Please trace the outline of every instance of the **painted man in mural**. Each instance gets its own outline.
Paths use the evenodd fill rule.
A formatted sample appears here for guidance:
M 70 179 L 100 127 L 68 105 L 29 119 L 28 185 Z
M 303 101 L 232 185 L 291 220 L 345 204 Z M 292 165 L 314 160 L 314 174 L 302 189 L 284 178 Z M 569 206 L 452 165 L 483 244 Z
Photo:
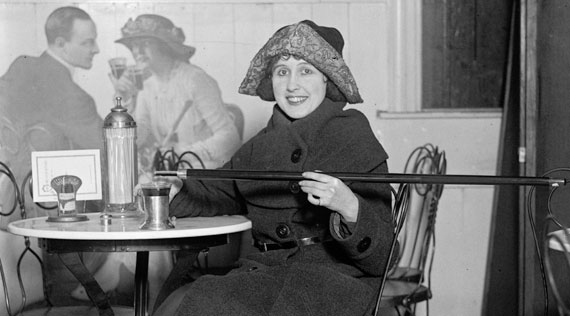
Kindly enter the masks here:
M 92 69 L 94 55 L 99 54 L 96 25 L 87 12 L 76 7 L 68 6 L 58 8 L 49 15 L 45 24 L 45 32 L 47 40 L 47 48 L 39 57 L 21 56 L 15 59 L 6 73 L 0 79 L 0 159 L 8 164 L 18 182 L 22 181 L 31 168 L 31 151 L 86 149 L 101 149 L 103 145 L 102 140 L 102 118 L 98 115 L 94 99 L 74 81 L 75 68 Z M 56 305 L 69 305 L 74 303 L 69 298 L 69 294 L 79 283 L 56 256 L 43 252 L 43 258 L 45 287 L 50 301 Z M 47 211 L 36 206 L 29 195 L 25 197 L 27 217 L 45 216 Z M 101 201 L 91 201 L 83 205 L 78 202 L 78 207 L 82 212 L 98 211 Z M 100 256 L 86 253 L 84 259 L 87 265 L 99 265 L 104 258 Z M 20 219 L 20 213 L 16 211 L 8 221 Z M 9 194 L 4 189 L 5 183 L 1 183 L 3 194 Z

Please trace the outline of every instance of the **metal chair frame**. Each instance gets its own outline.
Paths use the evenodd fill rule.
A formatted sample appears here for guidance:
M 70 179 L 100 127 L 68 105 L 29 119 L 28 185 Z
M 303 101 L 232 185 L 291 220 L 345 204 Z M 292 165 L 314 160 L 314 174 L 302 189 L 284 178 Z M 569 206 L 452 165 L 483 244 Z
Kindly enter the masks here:
M 191 151 L 186 151 L 180 154 L 177 154 L 173 147 L 163 152 L 159 149 L 156 150 L 153 162 L 153 171 L 175 171 L 186 168 L 190 169 L 194 169 L 194 167 L 190 161 L 186 157 L 193 157 L 199 162 L 201 169 L 206 169 L 202 159 L 195 153 Z M 200 260 L 200 256 L 198 256 L 195 262 L 198 269 L 207 273 L 209 270 L 209 259 L 208 261 L 209 247 L 200 252 L 203 256 L 204 266 L 202 267 Z M 177 260 L 176 253 L 173 253 L 173 260 Z
M 25 247 L 18 259 L 17 264 L 17 275 L 22 301 L 15 314 L 12 311 L 9 295 L 8 297 L 7 281 L 1 260 L 0 261 L 0 274 L 1 274 L 5 297 L 5 302 L 7 311 L 10 316 L 21 314 L 26 306 L 27 301 L 27 297 L 23 282 L 21 267 L 24 257 L 29 254 L 36 258 L 41 268 L 43 264 L 41 257 L 31 248 L 29 237 L 24 237 L 24 243 Z M 8 216 L 12 214 L 19 205 L 21 217 L 25 219 L 27 217 L 25 209 L 25 198 L 23 192 L 27 180 L 24 180 L 20 189 L 13 173 L 5 163 L 0 162 L 1 167 L 0 172 L 7 175 L 13 185 L 15 196 L 14 204 L 10 212 L 6 213 L 0 213 L 0 216 Z M 49 301 L 48 299 L 48 304 L 52 304 Z
M 416 303 L 426 301 L 428 315 L 429 313 L 429 300 L 432 296 L 431 289 L 431 271 L 435 250 L 435 224 L 438 205 L 443 189 L 443 184 L 401 184 L 396 193 L 393 209 L 393 216 L 395 223 L 395 236 L 388 263 L 395 259 L 393 267 L 384 274 L 376 304 L 374 315 L 376 315 L 380 307 L 404 307 L 406 314 L 415 314 Z M 431 144 L 427 144 L 413 150 L 408 159 L 405 166 L 405 173 L 444 175 L 446 172 L 447 163 L 444 151 Z M 396 243 L 400 244 L 401 250 L 394 259 Z M 413 216 L 419 217 L 419 222 L 413 223 Z M 420 206 L 416 208 L 417 199 L 420 199 Z M 406 233 L 412 231 L 411 237 Z M 417 232 L 423 229 L 423 234 Z M 408 257 L 403 256 L 410 253 Z
M 180 154 L 177 154 L 174 149 L 174 147 L 163 152 L 159 149 L 156 150 L 153 161 L 153 171 L 175 171 L 181 169 L 188 168 L 192 169 L 194 168 L 192 164 L 189 160 L 185 159 L 187 156 L 191 156 L 195 158 L 203 169 L 205 169 L 205 166 L 201 158 L 195 153 L 191 151 L 186 151 Z
M 422 207 L 412 208 L 411 216 L 418 214 L 420 222 L 416 224 L 410 221 L 406 222 L 404 228 L 404 235 L 400 235 L 400 248 L 412 254 L 407 258 L 402 257 L 404 251 L 401 252 L 394 269 L 389 272 L 388 279 L 408 281 L 421 282 L 420 278 L 425 274 L 424 267 L 428 267 L 427 282 L 431 274 L 431 263 L 433 260 L 433 254 L 435 250 L 435 227 L 438 204 L 442 194 L 443 188 L 443 184 L 411 184 L 411 190 L 410 203 L 417 202 L 415 198 L 419 199 Z M 410 155 L 405 166 L 405 173 L 424 174 L 431 174 L 444 175 L 446 172 L 447 164 L 445 156 L 445 152 L 440 152 L 438 148 L 430 144 L 416 148 Z M 417 230 L 423 227 L 425 227 L 425 235 L 418 234 Z M 406 231 L 411 231 L 413 239 L 409 239 L 410 235 L 406 234 Z M 430 264 L 426 265 L 429 259 Z M 427 213 L 427 217 L 422 215 Z
M 568 228 L 558 222 L 554 216 L 551 214 L 546 217 L 546 219 L 543 240 L 543 255 L 546 275 L 557 304 L 557 308 L 560 315 L 570 315 L 570 305 L 568 305 L 568 300 L 565 301 L 558 285 L 557 278 L 554 273 L 551 261 L 550 250 L 550 244 L 553 243 L 557 244 L 562 250 L 565 260 L 565 271 L 570 271 L 570 250 L 567 244 L 570 240 L 570 232 Z M 549 227 L 553 224 L 563 231 L 564 240 L 558 235 L 549 233 Z

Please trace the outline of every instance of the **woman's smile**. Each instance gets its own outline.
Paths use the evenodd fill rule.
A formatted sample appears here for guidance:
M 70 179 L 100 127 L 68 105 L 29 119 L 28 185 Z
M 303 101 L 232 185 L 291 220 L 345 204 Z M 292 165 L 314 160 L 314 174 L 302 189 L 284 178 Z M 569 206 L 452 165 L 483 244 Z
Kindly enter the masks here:
M 307 97 L 293 96 L 289 96 L 291 97 L 287 97 L 287 99 L 291 105 L 299 105 L 303 103 L 304 102 L 308 99 Z
M 274 95 L 278 105 L 284 113 L 292 119 L 299 119 L 305 117 L 311 113 L 321 104 L 325 97 L 327 77 L 315 67 L 311 64 L 302 59 L 298 59 L 293 56 L 281 57 L 275 64 L 272 70 L 272 82 Z

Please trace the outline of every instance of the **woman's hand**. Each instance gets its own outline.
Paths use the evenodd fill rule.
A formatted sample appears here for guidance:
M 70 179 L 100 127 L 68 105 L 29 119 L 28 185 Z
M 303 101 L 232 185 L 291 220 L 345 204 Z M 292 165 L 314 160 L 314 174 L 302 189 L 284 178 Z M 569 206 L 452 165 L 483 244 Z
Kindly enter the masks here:
M 167 182 L 171 184 L 171 187 L 169 193 L 169 202 L 171 202 L 176 195 L 181 189 L 183 184 L 183 181 L 179 178 L 175 176 L 155 176 L 153 180 L 156 181 L 162 181 Z
M 173 201 L 172 200 L 181 189 L 184 182 L 179 178 L 175 176 L 154 176 L 149 173 L 139 175 L 139 183 L 135 186 L 134 191 L 134 195 L 141 194 L 140 189 L 141 191 L 141 184 L 151 182 L 156 182 L 160 181 L 170 183 L 171 187 L 169 193 L 169 202 Z
M 325 207 L 342 215 L 347 222 L 357 222 L 359 205 L 358 199 L 349 187 L 337 178 L 324 174 L 316 172 L 305 172 L 301 175 L 307 179 L 299 182 L 302 191 L 308 194 L 308 201 L 313 204 Z
M 132 98 L 139 92 L 127 71 L 125 71 L 119 79 L 118 79 L 110 73 L 109 76 L 115 90 L 115 97 L 121 97 L 124 104 L 130 103 Z

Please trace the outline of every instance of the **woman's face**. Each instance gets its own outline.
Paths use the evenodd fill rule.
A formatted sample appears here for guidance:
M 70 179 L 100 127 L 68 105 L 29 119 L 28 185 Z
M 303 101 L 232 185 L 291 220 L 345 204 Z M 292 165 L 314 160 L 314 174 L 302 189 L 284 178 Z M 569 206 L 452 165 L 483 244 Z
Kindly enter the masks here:
M 152 71 L 157 67 L 160 67 L 160 62 L 164 59 L 168 57 L 161 53 L 159 45 L 167 45 L 157 40 L 151 39 L 141 39 L 132 42 L 131 47 L 131 51 L 134 59 L 136 63 L 139 68 L 148 69 Z
M 272 82 L 275 99 L 281 110 L 292 119 L 299 119 L 305 117 L 311 113 L 321 104 L 325 97 L 327 77 L 311 64 L 302 59 L 297 59 L 292 56 L 288 58 L 281 57 L 272 68 Z

